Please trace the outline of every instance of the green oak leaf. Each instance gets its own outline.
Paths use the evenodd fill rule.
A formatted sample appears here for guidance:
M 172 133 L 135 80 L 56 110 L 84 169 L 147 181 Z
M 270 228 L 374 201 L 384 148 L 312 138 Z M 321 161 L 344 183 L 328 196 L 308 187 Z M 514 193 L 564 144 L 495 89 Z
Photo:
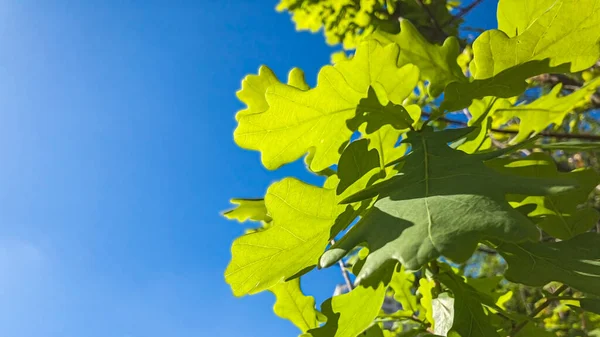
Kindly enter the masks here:
M 412 144 L 412 152 L 407 155 L 400 173 L 386 181 L 372 186 L 343 201 L 354 202 L 380 195 L 374 205 L 349 232 L 321 256 L 320 265 L 324 267 L 332 265 L 359 244 L 366 243 L 370 253 L 357 279 L 367 278 L 382 265 L 388 261 L 397 260 L 408 270 L 416 270 L 426 263 L 442 255 L 458 262 L 467 260 L 476 248 L 478 241 L 485 237 L 500 238 L 505 241 L 518 242 L 529 239 L 535 240 L 539 234 L 532 222 L 509 205 L 505 198 L 510 193 L 536 195 L 543 195 L 572 190 L 574 182 L 567 179 L 545 179 L 506 175 L 485 166 L 483 162 L 496 157 L 511 149 L 490 153 L 469 155 L 449 147 L 448 143 L 461 137 L 473 129 L 450 129 L 440 132 L 433 132 L 429 128 L 421 132 L 409 131 L 404 142 Z
M 474 337 L 499 337 L 499 335 L 491 324 L 490 319 L 484 312 L 479 294 L 471 287 L 463 281 L 463 279 L 451 273 L 446 272 L 438 275 L 437 278 L 447 287 L 451 290 L 454 296 L 454 314 L 452 327 L 449 332 L 449 336 Z
M 318 328 L 308 331 L 314 337 L 355 337 L 366 330 L 371 324 L 382 308 L 387 288 L 392 274 L 395 268 L 395 264 L 389 264 L 381 269 L 378 274 L 378 279 L 368 284 L 359 285 L 348 293 L 332 297 L 321 304 L 321 311 L 327 318 L 326 324 Z
M 564 194 L 551 196 L 532 196 L 514 195 L 507 197 L 511 204 L 515 208 L 527 205 L 536 206 L 528 214 L 537 224 L 541 228 L 552 236 L 565 240 L 587 231 L 595 225 L 600 218 L 600 214 L 591 206 L 579 207 L 588 200 L 588 196 L 600 182 L 600 176 L 592 169 L 577 170 L 569 173 L 559 173 L 553 158 L 543 153 L 533 153 L 527 157 L 515 159 L 509 158 L 500 158 L 487 162 L 488 166 L 504 172 L 523 176 L 553 178 L 569 178 L 577 181 L 577 188 Z
M 583 292 L 600 296 L 600 289 L 598 285 L 600 281 L 600 235 L 595 233 L 585 233 L 568 240 L 552 243 L 527 242 L 519 243 L 504 243 L 496 242 L 498 252 L 504 257 L 508 264 L 508 268 L 505 273 L 505 277 L 510 281 L 536 287 L 540 287 L 550 282 L 555 281 L 563 283 Z
M 384 337 L 383 331 L 379 325 L 375 324 L 376 325 L 373 325 L 364 332 L 363 334 L 359 335 L 359 337 Z
M 415 122 L 407 110 L 401 105 L 395 104 L 389 101 L 385 95 L 385 91 L 378 86 L 375 87 L 379 89 L 379 95 L 375 89 L 372 85 L 368 90 L 368 94 L 366 98 L 361 99 L 358 104 L 355 117 L 347 121 L 348 128 L 352 130 L 358 130 L 360 126 L 364 123 L 366 124 L 365 130 L 368 135 L 389 124 L 396 129 L 401 130 L 412 128 L 412 124 Z M 415 105 L 417 113 L 420 115 L 420 108 Z
M 468 123 L 468 126 L 476 126 L 477 128 L 466 136 L 466 137 L 457 148 L 467 153 L 473 153 L 489 149 L 492 144 L 491 138 L 488 136 L 488 132 L 491 127 L 491 117 L 495 111 L 499 109 L 511 107 L 512 105 L 510 101 L 506 99 L 492 97 L 488 96 L 478 100 L 474 100 L 468 110 L 471 115 L 471 118 Z
M 349 144 L 347 148 L 343 151 L 338 164 L 338 172 L 339 182 L 337 186 L 337 193 L 340 194 L 362 177 L 368 174 L 372 171 L 379 172 L 380 170 L 380 157 L 378 151 L 375 149 L 369 149 L 369 139 L 360 139 Z
M 413 273 L 405 271 L 403 267 L 398 267 L 396 272 L 393 275 L 390 283 L 390 287 L 394 290 L 394 299 L 402 305 L 402 309 L 407 311 L 411 311 L 414 313 L 418 311 L 417 300 L 416 294 L 413 294 L 412 290 L 415 280 L 415 276 Z
M 338 222 L 350 222 L 355 215 L 350 214 L 350 219 L 344 218 L 349 214 L 344 212 L 345 207 L 338 205 L 335 190 L 316 187 L 304 183 L 292 178 L 287 178 L 270 186 L 265 197 L 265 204 L 273 220 L 271 227 L 263 231 L 241 236 L 234 241 L 231 249 L 232 259 L 225 273 L 225 278 L 236 296 L 255 293 L 268 289 L 306 269 L 315 266 L 321 254 L 330 240 L 330 229 Z
M 540 16 L 533 18 L 528 18 L 529 23 L 523 31 L 508 33 L 517 34 L 511 37 L 505 32 L 497 30 L 486 31 L 479 36 L 473 44 L 474 57 L 471 66 L 471 71 L 475 79 L 483 79 L 490 78 L 507 69 L 532 61 L 548 59 L 550 67 L 559 69 L 563 71 L 577 72 L 590 67 L 600 58 L 600 47 L 599 43 L 600 29 L 600 0 L 557 0 L 550 3 L 546 1 L 540 1 L 534 2 L 541 7 L 529 12 L 534 12 Z M 515 1 L 501 1 L 499 7 L 501 14 L 510 11 L 518 11 L 524 4 L 513 7 Z M 507 29 L 502 16 L 500 16 L 499 25 Z M 521 26 L 525 20 L 519 20 Z M 527 6 L 533 3 L 528 2 Z
M 504 294 L 495 291 L 503 277 L 504 276 L 494 276 L 492 277 L 470 278 L 466 280 L 467 284 L 478 292 L 492 299 L 494 303 Z
M 236 208 L 223 212 L 223 216 L 231 220 L 236 220 L 240 222 L 251 221 L 262 221 L 269 222 L 272 220 L 268 214 L 265 204 L 264 199 L 241 199 L 232 199 L 229 201 L 233 204 L 239 205 Z
M 400 33 L 394 35 L 381 30 L 376 31 L 371 37 L 383 43 L 395 43 L 399 45 L 401 49 L 398 61 L 399 66 L 407 64 L 414 64 L 420 69 L 423 79 L 429 82 L 428 92 L 432 96 L 436 97 L 442 92 L 448 83 L 455 82 L 468 82 L 457 62 L 459 51 L 459 45 L 458 40 L 454 37 L 448 37 L 442 46 L 432 44 L 426 40 L 412 24 L 407 20 L 402 20 Z
M 365 97 L 370 86 L 377 83 L 384 89 L 390 101 L 400 103 L 412 92 L 418 80 L 418 68 L 412 65 L 397 67 L 396 60 L 400 49 L 394 43 L 384 47 L 372 40 L 361 43 L 352 59 L 323 67 L 319 73 L 316 88 L 303 90 L 277 82 L 268 87 L 265 97 L 269 108 L 261 113 L 241 116 L 233 138 L 240 147 L 260 151 L 263 165 L 268 169 L 276 169 L 282 165 L 296 160 L 308 152 L 311 152 L 310 168 L 317 173 L 338 162 L 340 149 L 350 138 L 353 131 L 347 128 L 345 121 L 354 117 L 360 100 Z
M 531 0 L 527 1 L 517 0 L 501 0 L 500 4 L 497 11 L 498 29 L 506 33 L 510 37 L 514 37 L 523 32 L 539 17 L 557 1 L 555 0 Z
M 404 130 L 397 130 L 390 125 L 386 125 L 377 131 L 371 134 L 365 134 L 365 138 L 369 139 L 369 149 L 375 149 L 379 153 L 380 167 L 383 168 L 398 160 L 406 154 L 408 147 L 406 144 L 401 144 L 396 146 L 400 137 L 404 134 Z
M 548 65 L 550 60 L 544 60 L 540 61 L 530 61 L 507 69 L 490 78 L 484 79 L 476 79 L 470 82 L 453 82 L 448 84 L 444 93 L 444 100 L 439 108 L 444 111 L 457 111 L 467 107 L 471 104 L 474 99 L 479 99 L 488 96 L 494 96 L 500 98 L 509 98 L 520 95 L 526 90 L 527 86 L 526 78 L 549 72 L 551 69 Z
M 425 319 L 431 324 L 432 328 L 435 328 L 435 321 L 433 317 L 433 296 L 432 292 L 436 285 L 434 280 L 430 280 L 426 278 L 420 278 L 419 281 L 419 286 L 417 292 L 421 297 L 419 301 L 422 310 L 420 310 L 419 315 L 419 319 Z
M 303 295 L 300 285 L 300 277 L 283 283 L 280 283 L 269 290 L 277 297 L 273 309 L 276 315 L 290 321 L 300 329 L 304 333 L 319 326 L 319 316 L 322 314 L 316 310 L 314 297 Z
M 271 69 L 265 66 L 261 66 L 259 69 L 258 75 L 249 75 L 244 78 L 242 82 L 242 87 L 236 94 L 239 100 L 243 102 L 247 105 L 246 109 L 238 111 L 236 115 L 236 120 L 239 120 L 243 116 L 265 112 L 268 108 L 268 104 L 265 98 L 265 94 L 267 90 L 272 84 L 279 83 L 279 81 Z M 289 72 L 288 84 L 302 90 L 306 90 L 309 88 L 304 79 L 304 74 L 300 68 L 294 68 Z
M 600 82 L 600 78 L 597 78 L 578 90 L 569 95 L 563 96 L 559 96 L 562 89 L 562 84 L 558 84 L 547 94 L 542 96 L 530 103 L 512 107 L 496 109 L 493 115 L 494 121 L 493 126 L 497 128 L 515 118 L 519 118 L 519 132 L 510 142 L 514 144 L 526 140 L 530 135 L 534 135 L 543 131 L 548 127 L 553 124 L 560 126 L 567 115 L 588 102 L 590 96 L 595 93 Z

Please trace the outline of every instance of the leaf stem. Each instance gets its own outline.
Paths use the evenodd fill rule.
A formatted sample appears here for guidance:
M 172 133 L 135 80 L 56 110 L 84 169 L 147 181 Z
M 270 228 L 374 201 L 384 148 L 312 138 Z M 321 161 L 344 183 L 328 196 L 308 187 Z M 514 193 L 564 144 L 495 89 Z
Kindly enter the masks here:
M 569 288 L 564 284 L 554 291 L 550 297 L 547 297 L 545 301 L 533 310 L 533 311 L 529 316 L 530 320 L 534 318 L 554 301 L 558 298 L 560 294 Z M 513 337 L 528 324 L 529 320 L 525 320 L 514 327 L 509 335 L 511 337 Z
M 423 321 L 419 320 L 417 316 L 411 315 L 413 316 L 394 316 L 382 317 L 378 317 L 374 320 L 377 322 L 396 321 L 409 320 L 417 323 L 424 326 L 426 325 Z
M 338 262 L 339 267 L 340 267 L 343 278 L 346 286 L 347 286 L 349 292 L 350 291 L 354 289 L 354 287 L 350 279 L 348 272 L 345 267 L 345 265 L 342 259 L 341 258 Z M 335 240 L 332 239 L 330 243 L 331 243 L 332 247 L 335 244 Z

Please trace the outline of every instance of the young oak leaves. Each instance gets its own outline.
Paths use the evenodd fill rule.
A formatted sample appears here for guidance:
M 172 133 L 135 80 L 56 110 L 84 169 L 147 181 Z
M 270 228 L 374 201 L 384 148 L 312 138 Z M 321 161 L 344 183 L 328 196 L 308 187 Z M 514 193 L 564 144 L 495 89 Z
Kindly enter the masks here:
M 446 272 L 438 275 L 438 279 L 454 293 L 454 301 L 453 305 L 454 313 L 452 326 L 449 331 L 449 336 L 473 337 L 498 337 L 500 336 L 491 324 L 489 318 L 485 313 L 483 309 L 480 294 L 466 283 L 458 276 L 450 272 Z
M 292 178 L 287 178 L 270 186 L 265 197 L 265 204 L 273 220 L 272 226 L 264 231 L 245 235 L 236 239 L 231 247 L 232 259 L 225 273 L 225 278 L 236 296 L 256 293 L 267 289 L 314 265 L 329 241 L 331 227 L 338 221 L 344 221 L 343 213 L 345 206 L 338 205 L 335 191 L 309 185 Z
M 240 147 L 260 151 L 263 164 L 267 169 L 276 169 L 282 165 L 296 160 L 310 151 L 313 156 L 309 166 L 316 173 L 338 162 L 340 148 L 350 137 L 353 131 L 346 126 L 346 120 L 353 118 L 360 100 L 365 97 L 370 86 L 377 83 L 384 89 L 390 101 L 400 103 L 409 95 L 417 84 L 419 69 L 411 64 L 400 68 L 396 64 L 399 50 L 397 45 L 391 44 L 384 47 L 375 41 L 366 41 L 361 44 L 351 60 L 340 62 L 333 66 L 324 66 L 319 73 L 316 88 L 304 90 L 277 82 L 271 84 L 268 88 L 265 97 L 269 107 L 264 112 L 241 116 L 233 138 Z
M 519 131 L 516 137 L 511 140 L 512 144 L 524 141 L 530 136 L 540 133 L 553 124 L 560 125 L 567 115 L 588 102 L 591 95 L 595 93 L 597 88 L 600 84 L 600 78 L 596 78 L 588 83 L 580 89 L 566 96 L 559 96 L 562 89 L 562 84 L 556 85 L 548 94 L 544 95 L 530 103 L 507 108 L 496 109 L 493 115 L 494 119 L 493 126 L 497 128 L 516 117 L 519 118 Z
M 355 337 L 367 329 L 380 311 L 384 301 L 385 295 L 393 273 L 395 272 L 396 263 L 391 263 L 387 264 L 377 271 L 377 277 L 370 282 L 366 282 L 356 287 L 348 293 L 341 295 L 335 296 L 325 301 L 321 306 L 322 313 L 327 316 L 327 320 L 326 324 L 316 329 L 309 331 L 313 337 Z
M 529 12 L 528 17 L 518 19 L 505 24 L 503 15 L 498 15 L 499 27 L 511 30 L 507 32 L 496 30 L 486 31 L 477 38 L 473 45 L 474 58 L 471 64 L 471 71 L 475 79 L 485 79 L 497 75 L 503 71 L 530 61 L 549 60 L 548 68 L 543 72 L 550 72 L 552 68 L 560 67 L 563 71 L 577 72 L 592 66 L 600 57 L 599 38 L 600 34 L 600 0 L 557 0 L 538 3 L 534 12 Z M 499 4 L 499 13 L 505 13 L 511 11 L 517 12 L 531 5 L 528 1 L 502 0 Z M 522 31 L 512 31 L 522 27 L 526 28 Z M 534 19 L 533 14 L 539 15 Z
M 600 289 L 598 285 L 600 280 L 600 235 L 593 233 L 584 233 L 568 240 L 552 243 L 529 242 L 517 243 L 502 243 L 494 241 L 498 251 L 506 260 L 509 266 L 504 275 L 508 280 L 532 286 L 542 286 L 552 281 L 562 282 L 578 290 L 596 296 L 600 296 Z
M 441 335 L 469 337 L 498 336 L 498 329 L 509 325 L 496 320 L 525 321 L 512 312 L 500 319 L 505 309 L 488 285 L 478 292 L 476 282 L 465 283 L 457 271 L 395 274 L 391 281 L 385 269 L 396 264 L 398 270 L 415 270 L 441 255 L 459 263 L 470 257 L 482 239 L 508 261 L 507 279 L 538 287 L 555 280 L 592 296 L 600 295 L 597 285 L 600 278 L 600 235 L 585 232 L 598 221 L 598 211 L 580 205 L 599 180 L 597 175 L 585 170 L 560 174 L 549 158 L 536 153 L 528 157 L 516 159 L 496 158 L 516 148 L 486 152 L 492 146 L 489 131 L 514 118 L 520 118 L 519 134 L 511 141 L 515 144 L 553 124 L 560 124 L 568 113 L 583 103 L 599 83 L 593 82 L 571 95 L 559 97 L 560 87 L 535 102 L 515 107 L 505 98 L 518 97 L 526 88 L 526 78 L 544 73 L 577 71 L 592 65 L 600 56 L 600 0 L 500 0 L 498 16 L 499 30 L 484 33 L 476 40 L 471 70 L 474 80 L 467 80 L 457 63 L 458 47 L 455 39 L 446 40 L 442 47 L 431 44 L 403 17 L 400 34 L 393 35 L 377 32 L 373 39 L 361 43 L 355 55 L 320 70 L 316 88 L 309 89 L 299 68 L 291 71 L 288 85 L 282 84 L 266 66 L 244 80 L 238 96 L 248 107 L 238 112 L 235 140 L 241 147 L 261 151 L 263 165 L 272 170 L 306 155 L 310 170 L 328 177 L 323 188 L 311 186 L 290 177 L 271 185 L 264 200 L 234 199 L 239 206 L 225 214 L 232 219 L 268 222 L 260 231 L 236 239 L 232 248 L 233 257 L 224 276 L 237 296 L 268 290 L 276 294 L 275 314 L 294 322 L 306 337 L 383 337 L 382 325 L 374 322 L 390 286 L 416 326 L 415 335 L 427 329 Z M 301 293 L 299 276 L 317 265 L 330 266 L 362 243 L 369 247 L 351 270 L 357 273 L 358 286 L 347 294 L 333 297 L 321 304 L 322 314 L 314 308 L 314 299 Z M 427 99 L 444 93 L 441 112 L 470 107 L 472 128 L 436 132 L 420 126 L 420 109 L 402 105 L 420 80 L 429 82 Z M 580 299 L 581 309 L 600 311 L 596 297 Z M 334 245 L 325 252 L 328 243 L 359 216 L 360 220 Z M 537 226 L 563 242 L 539 243 Z M 537 333 L 530 323 L 515 336 Z M 570 143 L 569 148 L 595 147 L 599 145 Z M 415 274 L 420 277 L 417 293 L 413 295 Z M 362 135 L 358 141 L 351 137 L 356 130 Z M 521 206 L 534 207 L 526 215 Z M 448 143 L 467 136 L 465 142 Z
M 563 0 L 541 1 L 502 0 L 499 4 L 498 22 L 500 30 L 486 31 L 477 38 L 473 45 L 474 58 L 470 65 L 474 80 L 470 82 L 451 82 L 445 89 L 445 99 L 440 108 L 447 111 L 455 111 L 469 106 L 472 100 L 489 96 L 507 98 L 520 95 L 527 87 L 525 80 L 533 76 L 550 72 L 580 71 L 592 66 L 600 57 L 600 0 Z
M 478 241 L 484 237 L 490 237 L 510 242 L 521 242 L 528 239 L 537 239 L 538 232 L 534 225 L 523 215 L 511 207 L 505 199 L 507 194 L 545 195 L 567 191 L 574 188 L 575 182 L 568 179 L 548 179 L 523 177 L 503 174 L 485 166 L 483 162 L 501 155 L 506 151 L 471 155 L 451 148 L 446 144 L 461 137 L 472 129 L 466 128 L 434 132 L 428 129 L 417 132 L 409 131 L 404 142 L 412 144 L 412 151 L 406 158 L 404 167 L 399 174 L 382 183 L 374 185 L 345 200 L 345 202 L 354 202 L 379 195 L 371 210 L 342 238 L 321 257 L 320 265 L 324 267 L 332 265 L 359 244 L 366 243 L 370 253 L 357 279 L 361 280 L 368 277 L 388 261 L 397 260 L 408 270 L 416 270 L 426 263 L 442 255 L 456 262 L 466 261 L 476 248 Z
M 514 208 L 530 205 L 536 206 L 528 215 L 541 229 L 555 237 L 564 240 L 569 239 L 594 227 L 600 218 L 600 213 L 590 206 L 580 206 L 588 200 L 589 195 L 600 182 L 600 176 L 593 169 L 578 170 L 567 173 L 559 173 L 553 159 L 549 155 L 542 153 L 534 153 L 524 158 L 515 159 L 511 158 L 499 158 L 486 162 L 487 165 L 507 174 L 517 174 L 522 176 L 552 178 L 568 177 L 577 181 L 577 188 L 564 194 L 551 196 L 534 196 L 510 195 L 506 197 Z
M 270 222 L 271 220 L 270 216 L 268 215 L 264 200 L 265 199 L 242 199 L 240 198 L 236 199 L 231 199 L 230 202 L 238 206 L 223 213 L 223 216 L 231 220 L 235 219 L 240 222 L 251 221 L 261 221 Z
M 318 327 L 320 322 L 325 320 L 321 313 L 315 309 L 315 299 L 311 296 L 307 296 L 303 294 L 300 285 L 300 277 L 295 279 L 279 284 L 269 290 L 277 297 L 273 309 L 276 315 L 280 317 L 288 320 L 298 327 L 302 333 L 306 333 L 307 331 Z
M 459 54 L 459 44 L 457 39 L 453 37 L 447 38 L 442 46 L 432 44 L 425 39 L 414 26 L 407 20 L 401 21 L 401 29 L 400 33 L 393 35 L 381 30 L 376 31 L 371 37 L 385 44 L 390 43 L 397 43 L 400 47 L 400 53 L 398 59 L 398 65 L 415 64 L 421 72 L 423 80 L 429 81 L 428 91 L 431 96 L 436 97 L 441 94 L 448 83 L 455 82 L 468 82 L 457 62 L 457 58 Z
M 236 94 L 239 100 L 243 102 L 247 105 L 246 109 L 240 110 L 236 115 L 236 120 L 239 120 L 243 116 L 265 112 L 268 108 L 268 104 L 265 98 L 265 94 L 267 90 L 271 85 L 279 82 L 272 70 L 265 66 L 261 66 L 259 69 L 258 75 L 248 75 L 242 82 L 242 87 Z M 308 90 L 309 88 L 304 79 L 304 74 L 302 70 L 298 68 L 293 68 L 288 75 L 288 85 L 293 86 L 301 90 Z

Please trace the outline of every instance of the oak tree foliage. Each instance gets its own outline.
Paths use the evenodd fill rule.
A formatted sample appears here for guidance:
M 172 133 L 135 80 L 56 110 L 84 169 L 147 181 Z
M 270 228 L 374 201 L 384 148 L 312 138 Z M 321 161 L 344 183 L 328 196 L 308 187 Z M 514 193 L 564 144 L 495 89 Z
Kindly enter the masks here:
M 498 0 L 496 29 L 474 33 L 473 27 L 464 27 L 463 16 L 483 1 L 436 0 L 281 0 L 276 10 L 289 12 L 298 30 L 323 31 L 328 44 L 341 44 L 345 50 L 319 71 L 314 88 L 308 85 L 301 70 L 294 67 L 284 83 L 266 65 L 245 78 L 236 96 L 247 106 L 236 114 L 235 142 L 241 147 L 259 152 L 263 166 L 271 171 L 303 158 L 308 171 L 323 178 L 323 185 L 315 186 L 291 177 L 273 183 L 263 196 L 253 199 L 231 199 L 235 207 L 223 214 L 229 219 L 255 224 L 233 242 L 225 279 L 237 297 L 269 291 L 275 295 L 274 314 L 293 323 L 302 337 L 345 337 L 444 336 L 459 337 L 600 336 L 600 205 L 597 189 L 600 167 L 596 154 L 600 147 L 600 0 Z M 303 293 L 300 280 L 308 273 L 318 273 L 320 268 L 339 268 L 344 290 L 318 305 L 313 297 Z

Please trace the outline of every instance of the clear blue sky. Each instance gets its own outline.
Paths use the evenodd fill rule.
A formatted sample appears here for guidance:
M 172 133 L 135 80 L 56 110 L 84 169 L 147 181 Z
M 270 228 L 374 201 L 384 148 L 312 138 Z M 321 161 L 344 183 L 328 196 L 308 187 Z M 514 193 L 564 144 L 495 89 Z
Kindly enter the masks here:
M 0 190 L 0 336 L 31 337 L 297 336 L 298 330 L 288 322 L 276 318 L 272 312 L 273 296 L 266 294 L 235 299 L 222 276 L 229 259 L 231 241 L 243 232 L 243 225 L 221 219 L 219 212 L 229 207 L 228 198 L 261 196 L 272 181 L 291 175 L 310 181 L 299 162 L 272 173 L 261 168 L 258 153 L 238 149 L 232 141 L 235 112 L 242 107 L 234 95 L 244 75 L 255 72 L 260 64 L 268 64 L 282 79 L 293 65 L 305 69 L 309 83 L 313 83 L 319 67 L 329 62 L 330 49 L 321 36 L 295 32 L 289 16 L 274 12 L 275 3 L 266 0 L 242 1 L 6 1 L 0 5 Z M 305 280 L 305 289 L 320 301 L 330 296 L 340 273 L 334 269 L 319 272 Z M 494 0 L 487 0 L 486 5 L 471 16 L 481 25 L 494 27 Z

